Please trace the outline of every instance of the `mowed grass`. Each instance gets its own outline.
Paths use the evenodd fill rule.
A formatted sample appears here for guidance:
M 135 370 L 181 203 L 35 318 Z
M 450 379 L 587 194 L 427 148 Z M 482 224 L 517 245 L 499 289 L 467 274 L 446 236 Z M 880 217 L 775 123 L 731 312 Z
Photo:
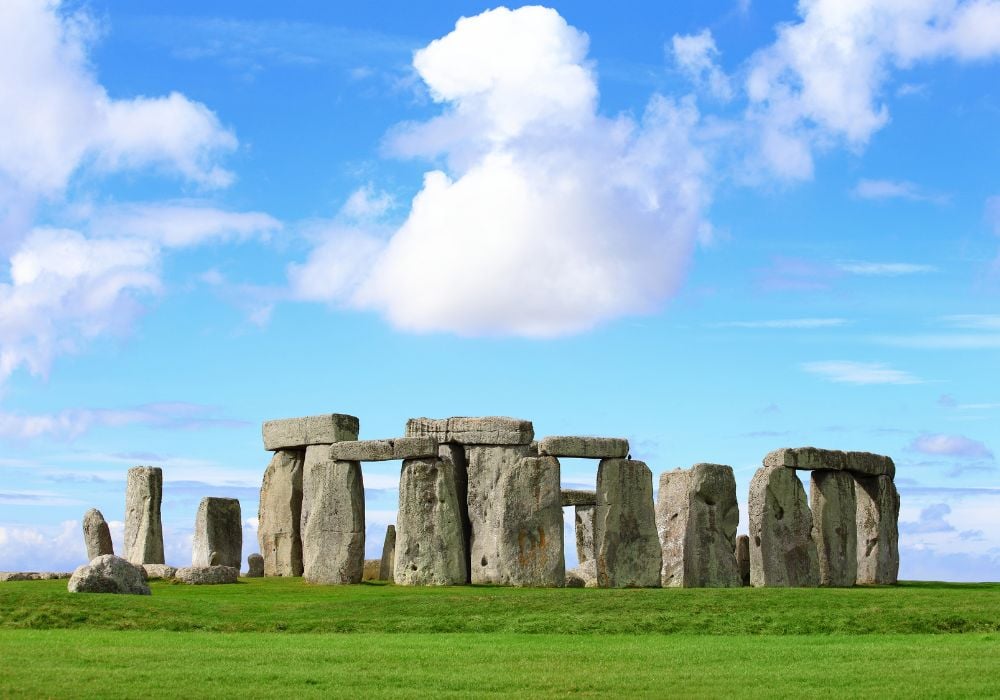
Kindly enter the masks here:
M 936 697 L 1000 696 L 1000 584 L 903 583 L 899 586 L 846 589 L 624 590 L 500 588 L 496 587 L 408 588 L 377 584 L 343 587 L 310 586 L 299 579 L 254 579 L 232 586 L 195 587 L 154 581 L 152 597 L 68 594 L 63 580 L 0 583 L 0 697 L 293 696 L 375 697 L 588 695 L 650 697 L 679 696 L 799 697 L 820 696 Z

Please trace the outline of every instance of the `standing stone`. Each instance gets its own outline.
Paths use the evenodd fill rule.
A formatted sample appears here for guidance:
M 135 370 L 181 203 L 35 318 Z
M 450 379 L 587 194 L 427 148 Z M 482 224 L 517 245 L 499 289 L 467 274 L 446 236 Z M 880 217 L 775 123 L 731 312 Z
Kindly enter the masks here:
M 735 555 L 738 569 L 740 573 L 741 585 L 745 587 L 750 586 L 750 566 L 749 535 L 739 535 L 736 540 Z
M 498 542 L 500 583 L 517 586 L 546 587 L 563 587 L 565 580 L 564 533 L 560 489 L 560 465 L 557 457 L 523 457 L 514 468 L 502 471 L 495 491 L 498 501 L 496 505 L 500 536 Z
M 578 563 L 581 565 L 589 561 L 593 561 L 595 556 L 594 547 L 594 522 L 596 506 L 588 505 L 576 505 L 575 510 L 575 529 Z
M 248 556 L 248 569 L 247 578 L 253 578 L 264 577 L 265 564 L 263 556 L 258 553 L 253 553 Z
M 474 445 L 466 448 L 467 463 L 467 509 L 470 529 L 469 540 L 471 567 L 471 583 L 476 584 L 501 584 L 504 578 L 499 559 L 500 527 L 498 517 L 500 502 L 497 497 L 496 489 L 502 475 L 516 468 L 521 459 L 530 455 L 531 449 L 526 445 L 494 446 Z
M 362 581 L 365 582 L 378 580 L 379 575 L 380 563 L 380 559 L 365 559 L 363 565 Z
M 274 455 L 264 474 L 260 494 L 258 518 L 258 541 L 264 561 L 264 576 L 302 576 L 302 549 L 300 528 L 303 494 L 303 474 L 304 450 L 278 450 Z
M 393 580 L 397 585 L 463 585 L 467 578 L 467 551 L 456 477 L 456 466 L 452 461 L 439 458 L 403 460 L 400 480 Z
M 324 584 L 348 584 L 361 582 L 363 573 L 365 540 L 365 516 L 363 479 L 359 462 L 333 461 L 322 459 L 310 459 L 310 447 L 306 455 L 303 483 L 304 493 L 302 536 L 304 576 L 307 581 Z
M 818 470 L 811 473 L 810 502 L 813 519 L 813 538 L 817 546 L 820 586 L 849 587 L 855 585 L 858 561 L 857 544 L 857 518 L 854 479 L 850 473 L 842 471 Z
M 205 497 L 200 503 L 195 522 L 192 553 L 192 567 L 214 566 L 225 566 L 239 569 L 242 558 L 242 521 L 239 501 L 233 498 Z
M 157 467 L 136 466 L 128 470 L 126 491 L 124 555 L 126 559 L 134 564 L 165 564 L 164 556 L 161 517 L 162 485 L 162 470 Z
M 605 459 L 600 462 L 597 473 L 597 502 L 594 527 L 595 553 L 598 586 L 604 588 L 639 587 L 661 587 L 661 548 L 657 533 L 652 492 L 652 474 L 647 465 L 640 461 L 624 459 Z
M 102 513 L 96 509 L 92 508 L 85 513 L 82 524 L 88 562 L 99 556 L 114 554 L 110 531 Z
M 812 537 L 812 515 L 808 506 L 805 491 L 794 470 L 780 466 L 764 467 L 757 471 L 751 482 L 749 496 L 749 511 L 751 582 L 752 586 L 801 587 L 816 587 L 819 582 L 817 547 Z
M 857 517 L 857 584 L 893 584 L 897 582 L 899 563 L 898 538 L 898 518 L 900 503 L 899 495 L 891 478 L 887 476 L 856 477 Z
M 68 581 L 68 591 L 72 593 L 103 593 L 149 595 L 151 592 L 145 580 L 141 568 L 122 558 L 110 554 L 100 556 L 92 560 L 89 564 L 78 567 Z
M 396 530 L 395 525 L 391 524 L 387 528 L 379 568 L 378 579 L 386 581 L 393 581 L 395 560 L 396 534 Z
M 735 556 L 735 540 L 739 517 L 734 474 L 730 466 L 700 463 L 688 470 L 680 469 L 660 474 L 659 499 L 656 509 L 657 524 L 662 550 L 661 582 L 664 587 L 740 587 L 740 578 Z

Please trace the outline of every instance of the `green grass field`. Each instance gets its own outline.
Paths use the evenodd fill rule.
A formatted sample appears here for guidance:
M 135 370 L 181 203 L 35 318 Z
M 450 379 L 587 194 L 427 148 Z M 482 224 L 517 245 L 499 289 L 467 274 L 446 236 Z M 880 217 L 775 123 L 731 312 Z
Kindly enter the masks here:
M 153 581 L 153 596 L 69 595 L 62 580 L 0 583 L 0 695 L 7 697 L 270 696 L 456 696 L 515 695 L 816 697 L 869 695 L 879 697 L 1000 696 L 1000 584 L 911 584 L 882 588 L 830 589 L 638 590 L 463 588 L 407 588 L 374 584 L 346 587 L 312 587 L 298 579 L 255 579 L 234 586 L 196 587 Z

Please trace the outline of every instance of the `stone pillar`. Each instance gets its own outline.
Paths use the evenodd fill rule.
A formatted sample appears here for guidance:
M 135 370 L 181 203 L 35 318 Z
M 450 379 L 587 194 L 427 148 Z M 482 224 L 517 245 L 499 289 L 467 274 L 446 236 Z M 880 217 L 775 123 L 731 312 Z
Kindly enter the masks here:
M 87 562 L 91 561 L 99 556 L 114 554 L 112 541 L 108 525 L 101 511 L 93 508 L 85 513 L 82 523 L 84 538 L 87 551 Z
M 192 552 L 192 566 L 198 567 L 215 566 L 226 566 L 239 569 L 242 559 L 242 521 L 239 500 L 231 498 L 206 497 L 201 500 L 195 522 Z
M 258 553 L 253 553 L 248 556 L 248 567 L 247 578 L 253 578 L 264 577 L 265 565 L 264 558 Z
M 396 542 L 396 530 L 395 525 L 389 524 L 387 529 L 384 541 L 382 555 L 380 561 L 378 580 L 389 581 L 394 581 L 395 550 Z
M 817 548 L 812 538 L 812 516 L 807 501 L 805 491 L 794 470 L 781 466 L 765 466 L 757 471 L 751 483 L 749 497 L 749 509 L 751 586 L 814 587 L 819 583 Z
M 439 458 L 404 459 L 400 480 L 393 581 L 399 585 L 463 585 L 467 579 L 467 552 L 465 548 L 465 536 L 456 481 L 456 467 L 452 461 Z
M 364 492 L 360 463 L 351 461 L 331 461 L 325 458 L 329 451 L 328 446 L 310 446 L 306 452 L 303 479 L 303 522 L 301 527 L 303 546 L 303 575 L 308 582 L 326 584 L 347 584 L 362 582 L 365 542 Z
M 258 517 L 258 541 L 264 561 L 264 576 L 301 576 L 303 571 L 300 527 L 303 493 L 303 474 L 304 450 L 284 449 L 275 452 L 264 474 L 260 494 Z
M 746 535 L 739 535 L 736 540 L 735 555 L 737 563 L 737 567 L 740 573 L 741 585 L 745 587 L 750 585 L 750 568 L 749 537 Z
M 595 505 L 578 505 L 574 507 L 576 544 L 579 565 L 581 565 L 589 561 L 593 561 L 595 556 L 594 547 L 594 529 Z
M 897 582 L 899 563 L 898 538 L 898 518 L 900 502 L 899 495 L 891 477 L 885 475 L 870 477 L 856 476 L 857 518 L 857 584 L 893 584 Z
M 739 517 L 735 480 L 730 466 L 701 463 L 688 470 L 680 469 L 662 473 L 660 477 L 659 498 L 656 509 L 657 526 L 662 549 L 661 584 L 666 587 L 740 587 L 740 578 L 735 556 L 735 540 Z
M 164 564 L 163 540 L 161 518 L 162 484 L 162 469 L 155 467 L 138 466 L 129 469 L 127 477 L 125 513 L 125 558 L 133 564 Z
M 817 470 L 812 472 L 810 491 L 810 503 L 813 519 L 813 538 L 817 546 L 820 586 L 849 587 L 855 585 L 858 561 L 857 544 L 857 520 L 854 478 L 847 471 Z
M 597 475 L 597 500 L 594 531 L 596 568 L 598 586 L 605 588 L 636 587 L 660 587 L 661 548 L 657 533 L 652 492 L 652 473 L 644 462 L 625 459 L 603 459 L 599 464 Z
M 565 580 L 564 536 L 560 486 L 560 466 L 557 457 L 527 457 L 520 460 L 514 468 L 501 472 L 495 491 L 498 500 L 496 504 L 499 529 L 498 552 L 500 583 L 518 586 L 543 587 L 563 587 Z

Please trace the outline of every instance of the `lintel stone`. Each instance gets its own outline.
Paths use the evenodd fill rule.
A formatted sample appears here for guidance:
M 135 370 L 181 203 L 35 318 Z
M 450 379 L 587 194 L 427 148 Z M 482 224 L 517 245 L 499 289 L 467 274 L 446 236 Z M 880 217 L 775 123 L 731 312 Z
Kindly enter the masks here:
M 801 447 L 797 448 L 783 448 L 767 453 L 762 464 L 769 467 L 778 466 L 804 470 L 827 470 L 846 471 L 867 476 L 879 476 L 884 475 L 894 479 L 895 465 L 891 457 L 865 452 L 828 450 L 811 447 Z
M 568 458 L 590 458 L 594 459 L 615 458 L 625 458 L 629 452 L 629 444 L 626 439 L 620 438 L 569 436 L 549 436 L 539 442 L 539 454 L 543 456 L 547 455 Z
M 438 452 L 438 442 L 432 437 L 403 437 L 383 440 L 363 440 L 345 441 L 332 444 L 330 448 L 330 460 L 338 460 L 367 462 L 429 458 L 436 457 Z
M 300 448 L 311 445 L 329 444 L 347 440 L 357 440 L 359 428 L 359 421 L 357 417 L 344 414 L 324 414 L 322 415 L 264 421 L 262 431 L 265 450 L 273 451 L 283 449 Z
M 513 418 L 512 417 L 453 417 L 444 419 L 414 418 L 408 420 L 405 433 L 407 437 L 432 437 L 442 444 L 451 442 L 467 445 L 528 445 L 534 440 L 534 431 L 531 421 Z
M 597 502 L 597 498 L 596 491 L 592 490 L 561 489 L 561 501 L 563 507 L 570 506 L 595 506 Z

